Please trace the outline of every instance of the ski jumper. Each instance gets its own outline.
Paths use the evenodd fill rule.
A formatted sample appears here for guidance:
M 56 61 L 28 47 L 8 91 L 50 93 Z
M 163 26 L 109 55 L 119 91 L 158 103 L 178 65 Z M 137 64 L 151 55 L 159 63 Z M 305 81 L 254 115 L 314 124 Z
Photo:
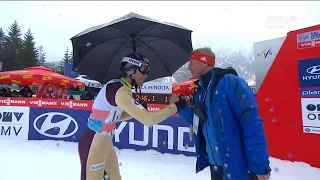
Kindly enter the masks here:
M 149 112 L 140 104 L 133 99 L 131 90 L 132 86 L 124 80 L 115 79 L 108 82 L 99 92 L 94 102 L 90 116 L 88 120 L 88 127 L 82 135 L 79 141 L 78 147 L 81 164 L 81 180 L 102 180 L 105 172 L 107 173 L 110 180 L 121 180 L 117 157 L 113 147 L 113 143 L 112 140 L 115 127 L 117 122 L 135 118 L 143 124 L 147 126 L 152 126 L 159 123 L 174 114 L 177 110 L 176 104 L 171 104 L 161 110 L 153 112 Z

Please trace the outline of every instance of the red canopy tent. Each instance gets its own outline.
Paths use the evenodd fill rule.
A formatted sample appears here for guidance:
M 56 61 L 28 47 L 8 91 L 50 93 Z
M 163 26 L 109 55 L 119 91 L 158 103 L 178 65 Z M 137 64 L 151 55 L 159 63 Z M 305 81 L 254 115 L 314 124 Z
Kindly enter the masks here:
M 53 70 L 42 66 L 36 66 L 34 67 L 29 67 L 22 70 L 18 70 L 10 71 L 0 72 L 0 83 L 10 84 L 27 85 L 38 86 L 40 82 L 41 83 L 50 84 L 55 84 L 60 85 L 66 87 L 83 87 L 84 85 L 85 84 L 77 80 L 57 73 Z

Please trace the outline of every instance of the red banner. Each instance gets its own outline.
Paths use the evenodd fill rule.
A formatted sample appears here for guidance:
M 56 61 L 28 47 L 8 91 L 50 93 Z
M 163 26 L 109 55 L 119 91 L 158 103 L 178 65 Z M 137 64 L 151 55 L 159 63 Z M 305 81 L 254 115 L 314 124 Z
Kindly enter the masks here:
M 92 104 L 93 106 L 93 101 L 79 100 L 73 100 L 55 99 L 51 99 L 31 98 L 18 98 L 12 97 L 14 98 L 8 97 L 10 98 L 0 98 L 0 106 L 13 106 L 32 107 L 52 108 L 68 108 L 86 110 L 91 110 Z

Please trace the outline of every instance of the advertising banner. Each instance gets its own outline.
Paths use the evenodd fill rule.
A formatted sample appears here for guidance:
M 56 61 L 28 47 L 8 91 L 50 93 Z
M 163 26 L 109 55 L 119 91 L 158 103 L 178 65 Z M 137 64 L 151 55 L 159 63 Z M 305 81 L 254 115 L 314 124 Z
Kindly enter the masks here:
M 144 93 L 150 93 L 167 94 L 171 94 L 172 92 L 172 82 L 145 82 L 141 88 L 141 92 Z M 132 92 L 134 93 L 137 91 L 134 89 L 132 89 Z
M 298 34 L 297 35 L 297 49 L 313 48 L 314 47 L 320 46 L 320 28 L 319 30 L 311 31 Z
M 0 139 L 13 139 L 28 140 L 29 112 L 30 107 L 22 107 L 10 106 L 8 107 L 0 106 Z
M 301 98 L 302 116 L 303 126 L 303 130 L 305 133 L 309 133 L 320 134 L 320 98 Z
M 150 128 L 145 126 L 138 121 L 134 119 L 127 121 L 119 122 L 115 131 L 114 138 L 114 145 L 120 149 L 148 150 L 152 149 L 162 153 L 181 154 L 189 156 L 195 155 L 194 142 L 189 140 L 189 125 L 183 120 L 176 116 L 167 119 L 161 123 Z M 30 108 L 29 136 L 28 140 L 60 140 L 78 142 L 82 134 L 87 127 L 87 120 L 90 114 L 90 111 L 84 110 L 62 109 L 52 108 Z
M 148 150 L 152 149 L 162 153 L 179 154 L 183 154 L 187 156 L 195 156 L 195 151 L 194 142 L 190 141 L 189 134 L 189 126 L 185 121 L 178 117 L 169 117 L 169 118 L 157 125 L 155 125 L 149 128 L 145 126 L 136 120 L 132 120 L 118 123 L 115 131 L 114 138 L 114 145 L 120 149 Z
M 74 109 L 91 110 L 92 105 L 94 101 L 74 100 L 55 99 L 51 99 L 31 98 L 0 98 L 0 106 L 14 106 L 33 107 L 52 108 L 61 108 L 65 109 L 69 108 Z
M 29 136 L 28 139 L 31 140 L 58 140 L 71 141 L 78 142 L 81 135 L 87 126 L 87 121 L 91 111 L 81 110 L 68 109 L 46 108 L 30 108 Z
M 1 134 L 0 138 L 17 138 L 25 140 L 58 140 L 78 142 L 82 134 L 87 127 L 87 121 L 91 111 L 92 101 L 86 101 L 54 100 L 15 98 L 0 98 L 0 126 Z M 134 119 L 127 121 L 119 122 L 115 131 L 114 138 L 114 145 L 120 149 L 148 150 L 152 149 L 162 153 L 179 154 L 183 154 L 189 156 L 195 156 L 194 142 L 189 139 L 189 125 L 175 114 L 159 124 L 151 127 L 146 127 L 138 121 Z M 148 104 L 148 111 L 157 111 L 166 105 Z
M 299 86 L 302 87 L 320 87 L 320 58 L 315 58 L 311 59 L 299 60 L 298 63 L 299 83 Z

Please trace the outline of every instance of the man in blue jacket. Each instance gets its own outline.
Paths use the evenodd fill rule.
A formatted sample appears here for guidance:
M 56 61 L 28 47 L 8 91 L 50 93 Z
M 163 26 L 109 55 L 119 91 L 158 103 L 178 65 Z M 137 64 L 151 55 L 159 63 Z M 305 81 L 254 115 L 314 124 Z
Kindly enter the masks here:
M 196 172 L 198 172 L 209 166 L 211 170 L 211 180 L 225 180 L 229 179 L 236 180 L 265 180 L 269 179 L 271 170 L 269 164 L 269 156 L 267 150 L 266 140 L 263 125 L 263 120 L 259 117 L 257 103 L 254 95 L 251 89 L 244 80 L 238 77 L 234 69 L 230 68 L 226 69 L 214 68 L 215 62 L 215 56 L 210 48 L 202 48 L 194 50 L 190 58 L 190 62 L 189 69 L 193 77 L 199 79 L 198 86 L 193 97 L 192 103 L 192 107 L 186 107 L 178 111 L 179 116 L 188 122 L 192 124 L 193 133 L 195 141 L 196 151 L 197 157 Z

